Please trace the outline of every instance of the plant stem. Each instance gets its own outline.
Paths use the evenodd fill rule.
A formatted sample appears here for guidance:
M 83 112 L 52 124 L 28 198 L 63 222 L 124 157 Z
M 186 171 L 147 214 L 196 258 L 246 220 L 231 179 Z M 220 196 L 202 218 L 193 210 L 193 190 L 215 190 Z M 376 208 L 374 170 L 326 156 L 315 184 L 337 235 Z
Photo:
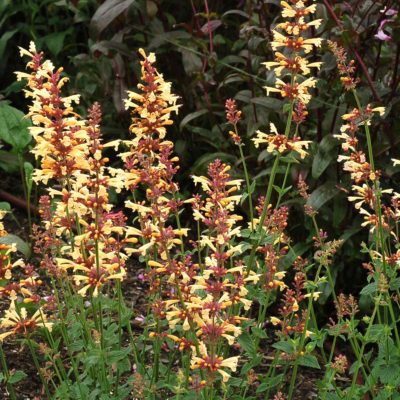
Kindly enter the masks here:
M 249 260 L 248 269 L 249 273 L 253 269 L 253 265 L 255 258 L 255 254 L 257 249 L 259 245 L 266 235 L 266 231 L 262 228 L 267 215 L 268 208 L 271 198 L 276 175 L 281 157 L 281 153 L 278 153 L 275 158 L 267 188 L 263 209 L 261 214 L 257 232 L 260 236 L 253 244 L 252 249 Z M 291 125 L 292 119 L 292 115 L 294 104 L 295 103 L 291 102 L 285 130 L 285 136 L 288 137 L 290 132 Z
M 356 381 L 358 374 L 358 372 L 362 363 L 361 361 L 364 353 L 366 342 L 367 344 L 367 339 L 370 329 L 373 325 L 374 320 L 378 309 L 382 294 L 380 294 L 375 303 L 375 306 L 368 325 L 360 351 L 357 358 L 357 363 L 356 368 L 353 374 L 352 384 L 348 398 L 350 400 L 354 399 L 353 394 L 355 387 Z
M 41 371 L 40 365 L 35 352 L 32 345 L 29 333 L 27 335 L 27 339 L 26 341 L 30 350 L 34 364 L 36 368 L 43 385 L 46 395 L 49 400 L 51 399 L 51 395 L 46 381 Z
M 1 342 L 0 343 L 0 359 L 2 367 L 6 381 L 7 388 L 9 392 L 11 399 L 12 400 L 17 400 L 13 385 L 9 383 L 10 375 L 9 371 L 4 352 Z
M 250 220 L 251 226 L 251 231 L 254 231 L 254 220 L 253 222 L 254 214 L 253 209 L 252 194 L 249 175 L 248 172 L 247 166 L 244 155 L 242 147 L 242 143 L 238 145 L 239 149 L 242 163 L 247 187 L 247 191 L 249 203 Z M 234 125 L 235 132 L 238 136 L 237 128 L 236 125 Z

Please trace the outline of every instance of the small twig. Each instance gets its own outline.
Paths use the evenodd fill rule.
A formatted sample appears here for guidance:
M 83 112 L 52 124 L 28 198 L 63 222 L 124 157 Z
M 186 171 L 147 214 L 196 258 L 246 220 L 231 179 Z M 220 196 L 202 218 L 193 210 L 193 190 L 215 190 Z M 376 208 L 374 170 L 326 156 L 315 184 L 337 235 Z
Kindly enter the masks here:
M 13 195 L 3 190 L 0 190 L 0 199 L 4 200 L 12 204 L 17 207 L 27 211 L 28 206 L 26 201 L 23 199 Z M 31 212 L 37 214 L 38 212 L 37 208 L 33 205 L 31 204 L 30 206 Z

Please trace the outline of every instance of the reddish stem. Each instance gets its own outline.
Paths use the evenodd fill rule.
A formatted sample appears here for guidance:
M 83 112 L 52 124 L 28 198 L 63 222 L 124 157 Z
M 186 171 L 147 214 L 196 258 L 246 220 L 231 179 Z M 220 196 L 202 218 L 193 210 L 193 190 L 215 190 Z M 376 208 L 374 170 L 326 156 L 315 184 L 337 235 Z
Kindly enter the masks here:
M 0 190 L 0 199 L 4 200 L 10 203 L 16 207 L 20 208 L 26 211 L 28 206 L 26 201 L 7 192 L 2 190 Z M 37 214 L 37 209 L 34 205 L 30 205 L 31 212 Z

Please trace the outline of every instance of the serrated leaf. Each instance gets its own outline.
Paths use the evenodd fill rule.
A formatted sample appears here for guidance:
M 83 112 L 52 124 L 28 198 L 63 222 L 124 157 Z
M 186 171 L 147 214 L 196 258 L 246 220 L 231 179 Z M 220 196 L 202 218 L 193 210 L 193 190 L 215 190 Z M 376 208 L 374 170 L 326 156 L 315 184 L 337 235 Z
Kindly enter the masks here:
M 8 382 L 11 384 L 15 384 L 21 381 L 27 377 L 27 374 L 24 372 L 20 370 L 18 370 L 16 371 L 10 375 Z
M 280 374 L 271 378 L 268 378 L 266 382 L 262 382 L 257 388 L 256 393 L 262 393 L 274 387 L 282 382 L 284 378 L 284 374 Z
M 369 329 L 365 339 L 369 342 L 378 342 L 382 336 L 385 332 L 387 328 L 385 325 L 381 324 L 374 324 Z
M 321 369 L 321 368 L 317 359 L 314 355 L 310 354 L 306 354 L 306 355 L 299 357 L 299 365 L 311 368 L 317 369 Z
M 383 384 L 388 384 L 393 383 L 399 378 L 400 374 L 400 368 L 398 365 L 394 364 L 389 364 L 391 365 L 382 365 L 378 367 L 376 372 L 379 378 Z
M 255 345 L 252 338 L 251 337 L 248 332 L 243 332 L 238 338 L 238 342 L 245 351 L 247 353 L 251 356 L 254 356 L 256 353 Z
M 258 327 L 253 327 L 252 330 L 252 334 L 257 337 L 261 339 L 265 339 L 269 337 L 268 336 L 264 329 L 262 329 Z
M 5 236 L 0 237 L 0 243 L 3 244 L 9 244 L 7 245 L 15 244 L 17 248 L 17 250 L 21 252 L 25 257 L 27 259 L 29 259 L 31 254 L 31 250 L 29 245 L 23 240 L 19 237 L 15 235 L 12 234 L 8 234 Z
M 378 286 L 377 282 L 373 282 L 367 285 L 361 290 L 360 295 L 371 295 L 377 292 Z
M 290 342 L 286 341 L 280 341 L 278 342 L 273 344 L 272 347 L 274 347 L 274 348 L 282 351 L 288 354 L 291 354 L 293 351 L 293 346 Z

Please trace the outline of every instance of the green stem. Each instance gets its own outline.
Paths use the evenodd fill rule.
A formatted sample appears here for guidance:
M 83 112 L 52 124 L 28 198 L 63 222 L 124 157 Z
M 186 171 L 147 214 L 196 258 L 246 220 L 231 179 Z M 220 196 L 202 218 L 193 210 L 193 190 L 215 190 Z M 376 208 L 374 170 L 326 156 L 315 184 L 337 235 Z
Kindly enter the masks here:
M 248 172 L 247 166 L 244 155 L 242 147 L 242 143 L 238 145 L 239 149 L 242 163 L 247 187 L 247 191 L 249 203 L 249 207 L 251 226 L 251 231 L 254 231 L 254 220 L 253 222 L 254 215 L 253 208 L 252 195 L 249 175 Z M 236 125 L 234 126 L 235 130 L 235 131 L 237 135 L 237 130 Z
M 23 160 L 21 154 L 18 154 L 18 161 L 20 172 L 21 177 L 24 196 L 27 205 L 26 209 L 27 213 L 29 229 L 29 241 L 31 240 L 32 232 L 32 222 L 31 218 L 30 199 L 30 192 L 29 187 L 27 183 L 27 179 L 24 168 L 23 164 Z
M 370 330 L 373 325 L 377 311 L 379 307 L 380 300 L 382 295 L 380 293 L 379 296 L 375 303 L 375 306 L 368 325 L 360 351 L 357 358 L 357 364 L 354 372 L 353 375 L 352 383 L 348 399 L 351 400 L 354 398 L 353 395 L 359 370 L 362 363 L 362 359 L 367 341 L 366 337 L 367 338 Z
M 308 303 L 306 318 L 303 331 L 300 340 L 299 347 L 297 351 L 297 355 L 294 366 L 290 384 L 288 396 L 288 400 L 291 400 L 293 395 L 297 374 L 299 363 L 299 356 L 302 350 L 305 343 L 308 324 L 309 318 L 311 314 L 311 309 L 313 306 L 313 300 L 314 294 L 319 277 L 322 267 L 321 263 L 318 267 L 314 280 Z
M 49 400 L 51 399 L 51 395 L 46 381 L 41 371 L 40 365 L 35 352 L 32 345 L 29 333 L 27 335 L 27 339 L 26 341 L 30 350 L 34 364 L 36 368 L 44 388 L 46 395 Z
M 9 383 L 10 378 L 10 374 L 9 371 L 4 352 L 1 342 L 0 343 L 0 359 L 2 367 L 3 372 L 4 370 L 4 375 L 6 379 L 6 383 L 11 399 L 12 400 L 17 400 L 13 385 Z
M 263 229 L 263 225 L 267 215 L 268 208 L 271 198 L 276 175 L 278 169 L 281 156 L 281 153 L 278 153 L 275 158 L 267 188 L 264 204 L 258 227 L 257 233 L 259 234 L 259 238 L 253 243 L 252 250 L 250 255 L 248 267 L 248 271 L 253 270 L 253 266 L 255 258 L 255 254 L 257 249 L 259 245 L 265 237 L 266 233 L 265 229 Z M 289 114 L 287 120 L 285 131 L 285 136 L 288 137 L 290 133 L 290 131 L 292 120 L 292 115 L 294 104 L 293 100 L 290 104 Z

